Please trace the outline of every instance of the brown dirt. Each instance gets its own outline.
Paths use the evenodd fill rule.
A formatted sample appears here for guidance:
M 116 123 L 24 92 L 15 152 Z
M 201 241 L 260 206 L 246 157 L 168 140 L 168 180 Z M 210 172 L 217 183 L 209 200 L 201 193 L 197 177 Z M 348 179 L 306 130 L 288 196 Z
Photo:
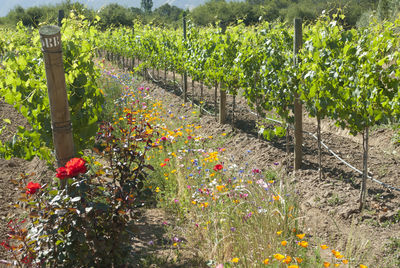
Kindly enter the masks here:
M 27 161 L 22 159 L 14 158 L 7 160 L 0 158 L 0 200 L 2 201 L 0 205 L 0 242 L 5 240 L 8 229 L 7 224 L 10 219 L 17 219 L 13 206 L 19 197 L 20 193 L 17 186 L 10 181 L 21 178 L 21 174 L 31 174 L 30 180 L 42 183 L 51 178 L 52 172 L 48 170 L 48 167 L 45 161 L 35 158 L 31 161 Z M 0 140 L 3 142 L 10 140 L 16 131 L 18 126 L 28 127 L 27 120 L 11 106 L 0 100 L 0 130 L 5 126 L 4 130 L 0 134 Z M 0 260 L 7 259 L 7 254 L 2 246 L 0 246 Z M 6 123 L 3 119 L 9 119 L 11 124 Z

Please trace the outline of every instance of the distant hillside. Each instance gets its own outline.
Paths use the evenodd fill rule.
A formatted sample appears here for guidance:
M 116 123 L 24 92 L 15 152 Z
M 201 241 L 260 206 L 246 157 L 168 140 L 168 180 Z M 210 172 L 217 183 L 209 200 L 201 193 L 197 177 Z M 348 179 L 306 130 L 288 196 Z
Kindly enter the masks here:
M 13 0 L 11 1 L 1 1 L 3 2 L 0 6 L 0 17 L 6 16 L 11 9 L 18 5 L 22 6 L 24 8 L 28 8 L 34 6 L 62 3 L 62 0 Z M 141 0 L 86 0 L 79 0 L 78 2 L 81 2 L 89 7 L 97 10 L 106 5 L 110 3 L 117 3 L 124 6 L 129 7 L 140 7 Z M 167 3 L 178 7 L 184 9 L 191 9 L 206 2 L 206 0 L 153 0 L 153 9 L 163 5 Z M 71 1 L 76 2 L 78 1 Z

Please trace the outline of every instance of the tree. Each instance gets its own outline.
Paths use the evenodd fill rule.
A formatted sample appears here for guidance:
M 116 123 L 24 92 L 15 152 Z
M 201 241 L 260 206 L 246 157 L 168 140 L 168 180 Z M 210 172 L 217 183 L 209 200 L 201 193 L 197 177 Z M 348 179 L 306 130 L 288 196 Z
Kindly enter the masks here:
M 142 0 L 141 3 L 141 7 L 145 13 L 151 13 L 151 12 L 153 5 L 153 1 L 151 0 Z
M 180 23 L 181 14 L 183 13 L 183 9 L 181 9 L 175 6 L 172 6 L 168 4 L 164 4 L 158 8 L 153 11 L 153 22 L 156 21 L 159 23 L 166 24 L 170 24 L 170 25 L 179 21 Z
M 26 14 L 28 18 L 28 20 L 26 24 L 25 25 L 33 26 L 34 27 L 38 27 L 39 24 L 42 18 L 45 14 L 44 13 L 44 9 L 39 7 L 34 6 L 26 10 Z
M 247 3 L 255 5 L 259 5 L 264 4 L 265 1 L 263 0 L 246 0 Z
M 389 0 L 380 0 L 378 6 L 378 18 L 381 20 L 387 20 L 389 19 L 390 5 Z
M 101 9 L 102 10 L 98 13 L 101 18 L 101 24 L 105 27 L 112 25 L 116 26 L 120 26 L 122 25 L 127 26 L 131 26 L 133 23 L 133 18 L 129 9 L 117 4 L 110 4 Z

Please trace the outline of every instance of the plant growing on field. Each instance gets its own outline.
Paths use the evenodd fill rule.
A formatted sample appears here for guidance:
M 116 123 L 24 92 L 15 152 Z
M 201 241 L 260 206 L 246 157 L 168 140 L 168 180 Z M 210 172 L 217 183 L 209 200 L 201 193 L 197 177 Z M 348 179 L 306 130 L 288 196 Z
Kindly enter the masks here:
M 338 103 L 336 107 L 335 112 L 337 122 L 340 126 L 348 128 L 352 134 L 363 133 L 363 177 L 361 186 L 360 201 L 360 211 L 364 205 L 367 189 L 366 183 L 368 175 L 368 137 L 370 127 L 375 125 L 389 122 L 399 118 L 399 111 L 398 101 L 400 96 L 398 91 L 399 81 L 398 79 L 399 71 L 394 63 L 400 61 L 399 53 L 395 50 L 399 45 L 399 34 L 397 30 L 399 21 L 395 23 L 387 22 L 383 24 L 379 24 L 372 22 L 368 29 L 362 29 L 356 37 L 355 42 L 349 42 L 344 45 L 342 53 L 339 56 L 339 90 L 340 94 Z
M 53 160 L 51 152 L 53 147 L 49 101 L 47 95 L 46 79 L 39 34 L 36 29 L 31 33 L 22 24 L 18 24 L 16 30 L 8 32 L 0 37 L 5 42 L 2 53 L 2 68 L 0 68 L 0 76 L 5 78 L 0 83 L 0 96 L 9 104 L 14 106 L 28 121 L 30 128 L 19 127 L 17 132 L 11 141 L 0 143 L 0 155 L 5 158 L 16 156 L 28 159 L 32 159 L 36 155 L 49 161 Z M 92 60 L 94 55 L 93 44 L 89 41 L 96 31 L 95 27 L 90 27 L 91 22 L 72 17 L 67 20 L 62 29 L 63 39 L 63 56 L 67 90 L 72 122 L 75 147 L 78 152 L 93 145 L 95 135 L 98 128 L 98 119 L 104 99 L 97 86 L 96 80 L 99 76 L 99 71 L 94 65 Z
M 299 89 L 300 97 L 308 109 L 310 116 L 317 118 L 317 131 L 319 164 L 319 178 L 322 179 L 321 130 L 321 120 L 329 116 L 334 117 L 338 99 L 340 99 L 339 92 L 342 82 L 339 77 L 340 66 L 344 63 L 338 58 L 345 43 L 352 42 L 356 38 L 355 31 L 345 31 L 341 25 L 335 20 L 332 20 L 323 14 L 320 19 L 308 31 L 309 38 L 305 43 L 302 52 L 301 70 L 303 75 L 302 78 L 302 85 Z

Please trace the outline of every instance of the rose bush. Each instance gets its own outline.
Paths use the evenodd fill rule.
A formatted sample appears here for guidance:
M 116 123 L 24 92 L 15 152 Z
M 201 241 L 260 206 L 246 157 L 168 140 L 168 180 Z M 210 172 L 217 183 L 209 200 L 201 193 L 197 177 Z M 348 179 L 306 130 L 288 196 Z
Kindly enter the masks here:
M 152 166 L 146 164 L 146 153 L 152 148 L 151 143 L 152 136 L 145 131 L 148 126 L 147 122 L 144 126 L 139 124 L 128 135 L 121 137 L 120 133 L 123 128 L 114 130 L 113 124 L 102 124 L 99 138 L 102 142 L 104 151 L 96 151 L 102 159 L 108 160 L 107 170 L 92 158 L 73 158 L 67 162 L 65 166 L 57 169 L 56 177 L 59 179 L 42 187 L 39 183 L 27 182 L 29 177 L 23 176 L 19 181 L 21 190 L 25 195 L 18 203 L 18 207 L 26 210 L 27 219 L 21 220 L 14 220 L 9 222 L 9 234 L 6 240 L 0 243 L 14 258 L 13 265 L 21 267 L 119 267 L 131 262 L 132 239 L 135 234 L 135 227 L 133 219 L 133 214 L 136 208 L 142 204 L 143 188 L 147 175 L 146 170 L 153 170 Z M 60 179 L 67 183 L 65 189 L 61 187 Z M 115 132 L 119 135 L 117 139 Z
M 72 178 L 80 174 L 83 174 L 87 172 L 86 163 L 85 159 L 79 158 L 72 158 L 66 163 L 64 167 L 61 167 L 56 170 L 57 172 L 56 177 L 60 179 Z
M 26 194 L 35 194 L 41 187 L 42 186 L 38 183 L 29 182 L 26 187 L 27 191 L 26 189 Z

